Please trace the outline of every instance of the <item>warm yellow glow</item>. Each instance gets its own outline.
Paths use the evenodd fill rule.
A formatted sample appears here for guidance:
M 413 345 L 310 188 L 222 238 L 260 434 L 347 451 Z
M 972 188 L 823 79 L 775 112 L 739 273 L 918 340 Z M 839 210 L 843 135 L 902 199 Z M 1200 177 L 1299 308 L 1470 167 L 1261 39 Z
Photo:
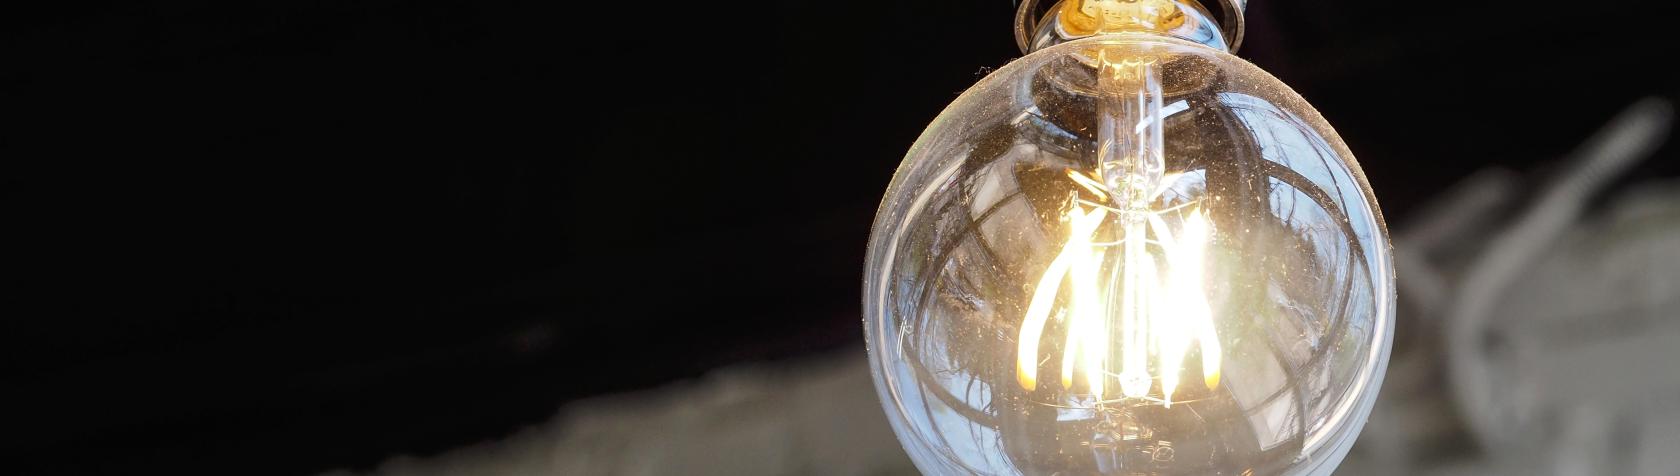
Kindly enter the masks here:
M 1098 208 L 1086 212 L 1076 205 L 1067 214 L 1071 229 L 1071 236 L 1085 238 L 1078 238 L 1082 244 L 1071 242 L 1061 250 L 1041 277 L 1034 291 L 1018 339 L 1018 381 L 1027 390 L 1036 389 L 1038 344 L 1060 284 L 1075 261 L 1091 262 L 1089 237 L 1106 216 L 1106 209 Z M 1062 382 L 1064 386 L 1071 386 L 1072 368 L 1070 359 L 1066 359 L 1063 367 Z M 1069 340 L 1069 349 L 1073 348 L 1074 340 Z
M 1191 339 L 1198 341 L 1202 348 L 1204 382 L 1210 389 L 1216 386 L 1219 378 L 1219 358 L 1220 346 L 1211 321 L 1211 314 L 1203 288 L 1203 269 L 1205 265 L 1205 250 L 1209 234 L 1208 225 L 1201 211 L 1196 208 L 1185 218 L 1174 245 L 1168 248 L 1167 255 L 1172 268 L 1169 272 L 1167 290 L 1168 295 L 1155 315 L 1161 352 L 1157 364 L 1162 371 L 1162 389 L 1164 403 L 1170 407 L 1177 384 L 1180 370 Z
M 1068 177 L 1080 185 L 1086 190 L 1097 196 L 1098 200 L 1103 201 L 1108 201 L 1108 196 L 1103 186 L 1100 181 L 1077 171 L 1070 169 L 1066 172 Z
M 1130 31 L 1164 32 L 1182 25 L 1185 21 L 1185 15 L 1173 0 L 1070 0 L 1062 3 L 1059 19 L 1062 29 L 1073 35 L 1088 35 L 1098 33 L 1116 33 Z
M 1037 389 L 1037 372 L 1042 361 L 1038 346 L 1064 282 L 1068 285 L 1068 297 L 1062 310 L 1067 320 L 1060 375 L 1063 388 L 1071 391 L 1075 374 L 1084 376 L 1087 391 L 1100 401 L 1105 399 L 1109 376 L 1118 376 L 1121 395 L 1128 398 L 1145 398 L 1155 378 L 1161 379 L 1163 404 L 1170 407 L 1192 342 L 1201 345 L 1203 383 L 1211 389 L 1219 384 L 1221 350 L 1204 289 L 1204 269 L 1211 230 L 1207 218 L 1199 207 L 1184 214 L 1175 233 L 1161 216 L 1175 211 L 1110 212 L 1106 206 L 1085 206 L 1076 200 L 1065 214 L 1071 232 L 1065 244 L 1041 276 L 1031 298 L 1018 336 L 1017 373 L 1019 384 L 1029 391 Z M 1114 243 L 1093 243 L 1093 239 L 1106 218 L 1115 217 L 1124 238 Z M 1119 282 L 1104 282 L 1104 257 L 1119 252 L 1118 267 L 1106 274 Z M 1118 341 L 1121 360 L 1118 373 L 1110 373 L 1111 341 Z M 1068 174 L 1087 189 L 1101 186 L 1076 173 Z M 1120 329 L 1110 329 L 1110 316 L 1117 317 Z M 1157 375 L 1150 375 L 1149 362 L 1153 360 Z M 1116 296 L 1105 295 L 1104 290 L 1120 293 Z

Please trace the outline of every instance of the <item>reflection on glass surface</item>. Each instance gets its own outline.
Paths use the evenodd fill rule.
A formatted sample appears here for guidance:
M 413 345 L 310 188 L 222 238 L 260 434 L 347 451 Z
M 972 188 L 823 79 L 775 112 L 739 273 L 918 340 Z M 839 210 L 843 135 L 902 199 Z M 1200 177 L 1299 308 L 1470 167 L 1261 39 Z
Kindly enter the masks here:
M 1286 474 L 1313 470 L 1349 445 L 1369 410 L 1389 343 L 1393 286 L 1385 230 L 1363 176 L 1339 138 L 1303 100 L 1260 69 L 1215 49 L 1159 37 L 1109 35 L 1049 47 L 996 71 L 957 100 L 918 140 L 890 186 L 875 225 L 866 273 L 866 325 L 878 387 L 896 431 L 923 472 L 995 474 Z M 1114 95 L 1104 91 L 1136 89 L 1146 94 Z

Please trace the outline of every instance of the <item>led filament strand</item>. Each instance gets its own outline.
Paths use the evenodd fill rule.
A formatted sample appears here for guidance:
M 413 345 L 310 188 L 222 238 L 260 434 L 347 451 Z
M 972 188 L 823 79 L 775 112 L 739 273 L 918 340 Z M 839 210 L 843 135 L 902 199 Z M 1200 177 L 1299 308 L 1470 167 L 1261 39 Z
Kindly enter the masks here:
M 1159 70 L 1153 58 L 1132 56 L 1112 59 L 1106 49 L 1098 51 L 1099 109 L 1098 165 L 1101 181 L 1069 169 L 1068 177 L 1107 204 L 1082 201 L 1075 196 L 1064 215 L 1070 230 L 1067 241 L 1037 282 L 1018 336 L 1017 375 L 1019 384 L 1030 392 L 1038 387 L 1039 344 L 1063 282 L 1068 282 L 1068 298 L 1063 310 L 1066 331 L 1060 377 L 1062 388 L 1072 390 L 1075 374 L 1082 374 L 1089 394 L 1099 403 L 1106 400 L 1108 376 L 1117 376 L 1124 398 L 1145 398 L 1156 377 L 1148 368 L 1152 353 L 1162 388 L 1162 403 L 1170 408 L 1192 340 L 1201 345 L 1203 382 L 1210 390 L 1219 384 L 1221 351 L 1203 286 L 1210 227 L 1200 208 L 1194 208 L 1183 217 L 1176 235 L 1163 217 L 1173 209 L 1154 209 L 1153 205 L 1178 177 L 1165 175 Z M 1092 240 L 1110 217 L 1123 233 L 1118 241 L 1100 244 Z M 1111 333 L 1119 336 L 1121 360 L 1118 373 L 1109 372 Z M 1118 252 L 1118 265 L 1108 268 L 1108 280 L 1102 279 L 1104 258 Z M 1164 280 L 1152 244 L 1166 264 Z M 1110 318 L 1118 315 L 1118 332 L 1112 332 Z

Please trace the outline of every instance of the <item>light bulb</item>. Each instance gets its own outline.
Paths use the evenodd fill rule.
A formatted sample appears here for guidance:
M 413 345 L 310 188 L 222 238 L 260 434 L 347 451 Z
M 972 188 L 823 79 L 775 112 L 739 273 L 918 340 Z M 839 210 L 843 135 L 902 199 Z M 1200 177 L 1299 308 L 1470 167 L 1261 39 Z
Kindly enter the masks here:
M 865 276 L 865 324 L 876 385 L 895 432 L 918 467 L 927 474 L 1327 474 L 1340 462 L 1369 415 L 1392 345 L 1394 283 L 1387 232 L 1367 182 L 1344 144 L 1316 111 L 1276 79 L 1227 51 L 1240 37 L 1241 1 L 1226 0 L 1224 28 L 1193 0 L 1068 0 L 1017 32 L 1030 53 L 990 74 L 952 103 L 917 140 L 889 186 L 874 224 Z

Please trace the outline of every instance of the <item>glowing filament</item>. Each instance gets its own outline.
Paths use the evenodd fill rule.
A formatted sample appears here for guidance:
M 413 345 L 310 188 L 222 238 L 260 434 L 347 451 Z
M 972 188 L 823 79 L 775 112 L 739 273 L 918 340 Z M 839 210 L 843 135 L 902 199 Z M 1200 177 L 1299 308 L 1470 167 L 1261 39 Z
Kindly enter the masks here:
M 1071 229 L 1069 239 L 1036 283 L 1018 336 L 1017 371 L 1018 383 L 1028 391 L 1036 390 L 1040 360 L 1039 343 L 1064 282 L 1068 284 L 1068 298 L 1063 308 L 1067 330 L 1061 364 L 1061 382 L 1064 389 L 1073 389 L 1073 375 L 1082 374 L 1089 394 L 1102 401 L 1108 376 L 1118 375 L 1124 397 L 1144 398 L 1155 378 L 1148 367 L 1151 355 L 1162 384 L 1163 404 L 1170 407 L 1192 340 L 1201 345 L 1203 383 L 1212 390 L 1220 379 L 1220 347 L 1203 286 L 1210 229 L 1201 209 L 1191 210 L 1181 222 L 1176 238 L 1158 212 L 1147 210 L 1118 212 L 1125 236 L 1120 242 L 1097 244 L 1092 239 L 1105 218 L 1111 215 L 1107 206 L 1083 207 L 1077 200 L 1065 214 Z M 1109 286 L 1120 296 L 1104 296 L 1100 276 L 1107 247 L 1118 247 L 1121 254 L 1116 286 Z M 1109 374 L 1111 332 L 1108 317 L 1118 313 L 1121 329 L 1114 333 L 1121 345 L 1121 365 L 1119 374 Z M 1146 247 L 1151 244 L 1160 246 L 1166 269 L 1164 282 L 1155 255 Z

